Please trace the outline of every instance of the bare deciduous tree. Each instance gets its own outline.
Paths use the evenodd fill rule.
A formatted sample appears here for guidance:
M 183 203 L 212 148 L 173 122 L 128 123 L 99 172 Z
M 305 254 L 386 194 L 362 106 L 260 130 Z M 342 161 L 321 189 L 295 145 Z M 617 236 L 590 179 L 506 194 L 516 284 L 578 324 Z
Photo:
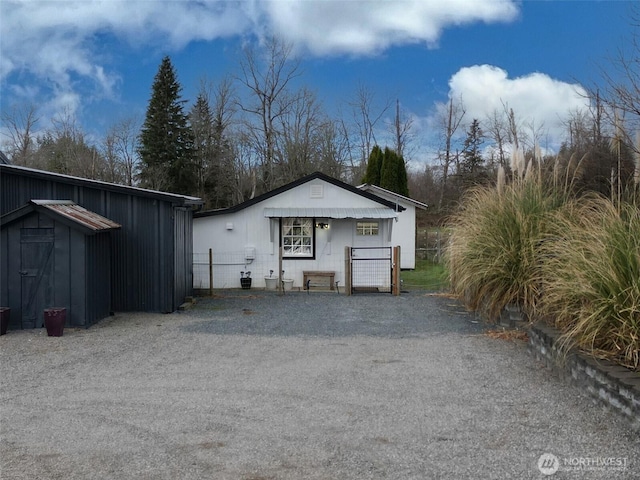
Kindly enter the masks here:
M 34 133 L 39 117 L 37 113 L 37 109 L 35 105 L 29 104 L 30 105 L 14 106 L 8 111 L 2 114 L 2 122 L 7 140 L 3 142 L 8 156 L 14 164 L 25 166 L 34 167 L 37 165 L 32 165 L 32 156 L 36 148 Z
M 237 79 L 249 90 L 252 99 L 245 102 L 239 102 L 239 109 L 253 117 L 245 124 L 249 135 L 253 140 L 255 149 L 259 157 L 262 169 L 262 186 L 264 190 L 272 190 L 279 182 L 274 176 L 276 137 L 278 133 L 276 129 L 276 121 L 287 113 L 296 96 L 286 96 L 287 90 L 294 79 L 300 75 L 300 61 L 292 57 L 292 45 L 276 37 L 272 37 L 267 40 L 263 49 L 257 51 L 250 46 L 245 49 L 243 58 L 240 62 L 241 73 Z
M 103 153 L 106 163 L 106 181 L 132 186 L 135 182 L 138 166 L 138 159 L 136 150 L 138 134 L 140 127 L 140 120 L 132 116 L 123 119 L 110 126 L 103 142 Z
M 401 113 L 399 100 L 396 100 L 396 110 L 392 129 L 395 140 L 395 149 L 398 155 L 403 158 L 407 156 L 407 150 L 410 139 L 410 133 L 413 122 L 411 117 L 403 117 Z
M 281 134 L 278 139 L 277 149 L 279 176 L 285 182 L 290 182 L 302 176 L 312 173 L 317 167 L 320 148 L 318 144 L 319 136 L 319 130 L 325 121 L 321 107 L 314 93 L 307 89 L 302 89 L 293 100 L 288 102 L 290 106 L 287 113 L 279 118 Z
M 345 179 L 345 168 L 349 159 L 348 142 L 339 123 L 328 119 L 326 119 L 319 128 L 318 133 L 318 141 L 320 152 L 318 170 L 323 172 L 328 175 L 340 179 Z
M 391 101 L 386 99 L 380 107 L 375 106 L 375 95 L 371 90 L 362 84 L 359 84 L 356 91 L 353 99 L 348 102 L 351 112 L 352 120 L 352 124 L 342 123 L 342 128 L 347 138 L 352 151 L 351 160 L 351 171 L 350 180 L 358 182 L 363 176 L 366 168 L 368 157 L 373 147 L 376 143 L 375 131 L 377 126 L 391 106 Z
M 38 154 L 41 158 L 41 162 L 46 165 L 45 169 L 56 172 L 91 179 L 105 179 L 105 163 L 102 156 L 95 146 L 87 144 L 84 133 L 78 124 L 75 115 L 66 111 L 52 119 L 53 127 L 39 139 L 40 145 Z
M 452 150 L 452 143 L 455 135 L 466 113 L 461 98 L 457 103 L 451 98 L 445 110 L 441 109 L 438 116 L 438 122 L 440 129 L 444 150 L 440 151 L 439 156 L 442 168 L 441 189 L 438 204 L 438 210 L 442 209 L 450 171 L 452 165 L 457 156 L 454 156 Z
M 231 140 L 233 134 L 232 129 L 236 117 L 235 102 L 235 91 L 233 87 L 233 81 L 231 77 L 224 77 L 216 86 L 213 92 L 213 103 L 212 107 L 213 121 L 213 131 L 214 161 L 217 170 L 215 182 L 214 197 L 214 204 L 215 208 L 225 207 L 233 205 L 233 193 L 236 189 L 236 171 Z
M 508 167 L 508 158 L 506 150 L 506 145 L 508 137 L 508 131 L 506 122 L 504 117 L 498 110 L 494 110 L 491 115 L 489 115 L 485 121 L 485 135 L 493 141 L 494 147 L 494 162 L 506 170 Z

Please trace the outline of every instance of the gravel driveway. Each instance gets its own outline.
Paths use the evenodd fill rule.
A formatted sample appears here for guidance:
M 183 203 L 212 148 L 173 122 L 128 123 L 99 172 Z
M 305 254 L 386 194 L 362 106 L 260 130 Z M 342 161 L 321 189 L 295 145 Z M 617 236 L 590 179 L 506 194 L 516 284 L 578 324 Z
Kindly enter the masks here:
M 87 330 L 66 329 L 63 338 L 47 337 L 44 331 L 12 331 L 0 338 L 1 382 L 1 409 L 0 478 L 5 479 L 327 479 L 640 478 L 640 438 L 617 417 L 596 406 L 580 390 L 560 380 L 534 360 L 524 343 L 496 339 L 484 334 L 485 326 L 450 299 L 413 292 L 399 296 L 288 293 L 284 296 L 255 290 L 226 292 L 212 299 L 201 299 L 193 309 L 172 315 L 118 314 Z M 553 453 L 561 463 L 559 472 L 545 478 L 537 464 L 543 453 Z M 626 463 L 626 469 L 605 468 L 587 470 L 587 462 L 608 457 Z M 571 472 L 563 462 L 572 463 L 581 470 Z

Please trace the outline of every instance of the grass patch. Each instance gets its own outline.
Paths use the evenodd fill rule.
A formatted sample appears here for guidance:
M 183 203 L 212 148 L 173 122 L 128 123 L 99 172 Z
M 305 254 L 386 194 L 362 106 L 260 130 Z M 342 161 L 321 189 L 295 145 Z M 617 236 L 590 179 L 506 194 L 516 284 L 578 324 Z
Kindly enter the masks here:
M 439 291 L 448 289 L 448 276 L 444 265 L 432 262 L 428 260 L 416 260 L 416 269 L 403 271 L 401 273 L 402 284 L 404 289 L 427 290 L 435 290 Z

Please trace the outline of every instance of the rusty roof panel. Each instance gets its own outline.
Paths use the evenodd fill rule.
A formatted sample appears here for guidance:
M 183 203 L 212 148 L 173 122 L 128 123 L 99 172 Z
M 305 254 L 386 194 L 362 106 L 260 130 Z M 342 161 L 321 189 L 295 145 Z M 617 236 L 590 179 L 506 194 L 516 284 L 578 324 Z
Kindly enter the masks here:
M 78 224 L 95 232 L 107 231 L 121 228 L 121 225 L 94 212 L 90 211 L 71 201 L 61 200 L 30 200 L 33 204 L 47 209 L 71 220 Z

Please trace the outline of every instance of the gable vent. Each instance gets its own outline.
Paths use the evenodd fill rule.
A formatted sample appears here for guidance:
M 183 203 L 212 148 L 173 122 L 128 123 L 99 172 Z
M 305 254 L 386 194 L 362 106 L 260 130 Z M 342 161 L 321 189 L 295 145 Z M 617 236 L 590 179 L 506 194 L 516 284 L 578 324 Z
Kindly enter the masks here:
M 323 198 L 323 185 L 321 184 L 313 184 L 315 185 L 310 185 L 310 198 Z

